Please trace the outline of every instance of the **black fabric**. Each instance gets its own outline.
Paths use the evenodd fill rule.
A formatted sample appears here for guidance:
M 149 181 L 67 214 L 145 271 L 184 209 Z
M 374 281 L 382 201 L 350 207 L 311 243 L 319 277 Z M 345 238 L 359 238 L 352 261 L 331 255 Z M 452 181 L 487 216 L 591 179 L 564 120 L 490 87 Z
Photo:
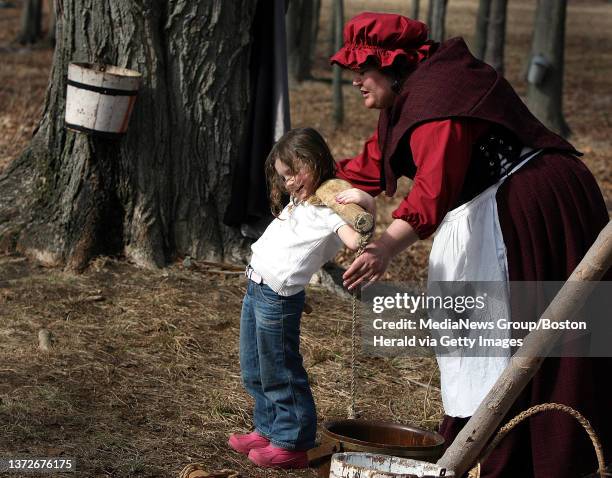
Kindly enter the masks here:
M 247 131 L 234 172 L 231 200 L 224 216 L 224 224 L 236 227 L 242 224 L 251 224 L 264 219 L 272 220 L 268 199 L 264 167 L 265 160 L 274 143 L 274 133 L 273 112 L 275 108 L 274 101 L 274 57 L 271 53 L 274 49 L 274 1 L 258 1 L 251 33 L 253 38 L 249 68 L 251 104 L 248 113 Z
M 470 181 L 465 181 L 457 201 L 451 208 L 452 209 L 470 201 L 486 189 L 496 183 L 520 162 L 522 145 L 516 136 L 505 128 L 495 124 L 489 131 L 476 141 L 472 149 L 470 163 L 466 172 L 466 177 Z

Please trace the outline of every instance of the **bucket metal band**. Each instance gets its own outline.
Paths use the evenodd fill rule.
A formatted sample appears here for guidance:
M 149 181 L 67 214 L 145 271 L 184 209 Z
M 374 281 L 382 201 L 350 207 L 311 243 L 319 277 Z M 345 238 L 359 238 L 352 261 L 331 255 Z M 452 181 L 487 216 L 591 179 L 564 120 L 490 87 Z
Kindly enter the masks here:
M 125 132 L 116 132 L 102 131 L 89 128 L 83 126 L 70 123 L 66 122 L 65 124 L 66 128 L 79 132 L 85 133 L 93 135 L 100 137 L 111 139 L 117 139 L 121 138 L 125 136 Z
M 122 90 L 118 89 L 101 87 L 87 84 L 68 79 L 66 83 L 70 86 L 99 93 L 100 94 L 112 96 L 136 96 L 138 92 L 137 90 Z

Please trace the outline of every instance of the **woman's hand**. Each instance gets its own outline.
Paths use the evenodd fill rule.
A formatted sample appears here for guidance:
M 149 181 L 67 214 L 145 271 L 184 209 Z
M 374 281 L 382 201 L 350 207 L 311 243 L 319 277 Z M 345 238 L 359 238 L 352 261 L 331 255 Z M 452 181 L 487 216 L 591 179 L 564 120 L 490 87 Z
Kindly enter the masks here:
M 418 236 L 408 222 L 400 219 L 395 219 L 377 241 L 370 244 L 366 247 L 362 255 L 356 258 L 355 260 L 343 275 L 344 285 L 350 290 L 365 282 L 369 282 L 379 280 L 387 269 L 391 258 L 418 240 Z
M 343 275 L 343 285 L 351 290 L 363 283 L 379 280 L 387 269 L 391 256 L 388 248 L 382 247 L 377 241 L 367 245 L 363 253 L 358 257 L 355 260 Z
M 360 206 L 365 210 L 374 216 L 376 212 L 376 206 L 375 199 L 367 193 L 363 191 L 356 188 L 352 188 L 343 191 L 336 195 L 336 201 L 341 204 L 345 204 L 354 203 Z

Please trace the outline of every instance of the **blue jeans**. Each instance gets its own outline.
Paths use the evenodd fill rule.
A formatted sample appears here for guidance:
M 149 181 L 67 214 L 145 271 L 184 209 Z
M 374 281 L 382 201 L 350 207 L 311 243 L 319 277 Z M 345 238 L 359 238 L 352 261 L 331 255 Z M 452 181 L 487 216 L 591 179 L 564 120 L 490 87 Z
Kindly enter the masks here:
M 255 399 L 254 414 L 255 430 L 261 435 L 266 437 L 276 446 L 290 450 L 306 450 L 314 446 L 317 420 L 315 406 L 299 347 L 300 321 L 305 299 L 304 291 L 288 297 L 278 295 L 265 284 L 257 284 L 249 279 L 246 295 L 243 302 L 240 327 L 240 359 L 242 379 L 246 390 Z

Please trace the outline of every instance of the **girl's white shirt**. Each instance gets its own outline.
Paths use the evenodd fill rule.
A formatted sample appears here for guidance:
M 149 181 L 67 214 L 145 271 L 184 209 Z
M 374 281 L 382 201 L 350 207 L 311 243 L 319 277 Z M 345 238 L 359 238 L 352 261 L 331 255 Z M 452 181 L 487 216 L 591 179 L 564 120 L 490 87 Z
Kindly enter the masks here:
M 343 244 L 337 234 L 338 229 L 347 223 L 337 213 L 325 206 L 316 206 L 306 202 L 302 202 L 296 205 L 287 205 L 278 217 L 274 219 L 262 235 L 252 246 L 253 255 L 251 259 L 251 267 L 262 276 L 264 282 L 278 294 L 284 296 L 294 295 L 304 289 L 314 273 L 322 267 L 324 263 L 332 259 Z

